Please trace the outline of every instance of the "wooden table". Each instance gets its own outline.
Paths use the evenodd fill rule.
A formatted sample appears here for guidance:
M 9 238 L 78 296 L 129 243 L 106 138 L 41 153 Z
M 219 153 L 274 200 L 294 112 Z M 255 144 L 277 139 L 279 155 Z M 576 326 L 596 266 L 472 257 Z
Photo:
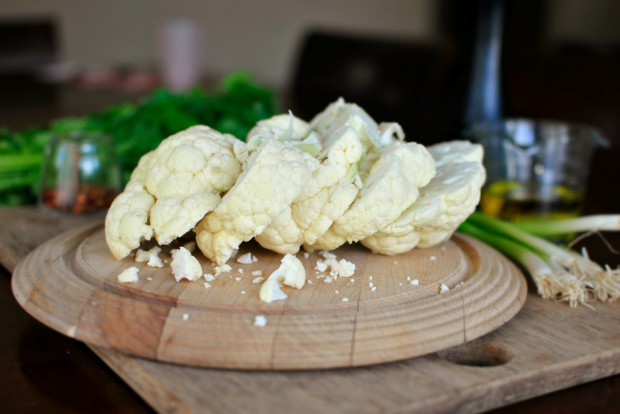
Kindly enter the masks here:
M 294 405 L 297 412 L 314 412 L 323 408 L 329 412 L 445 412 L 449 411 L 478 412 L 505 406 L 501 412 L 535 411 L 571 412 L 580 407 L 590 412 L 610 410 L 620 399 L 620 303 L 605 306 L 595 313 L 585 308 L 571 310 L 560 304 L 547 303 L 531 293 L 523 310 L 508 326 L 477 340 L 465 349 L 375 367 L 330 371 L 278 373 L 228 371 L 194 369 L 133 358 L 108 350 L 88 347 L 48 329 L 21 311 L 10 294 L 8 276 L 3 274 L 0 319 L 11 329 L 0 341 L 0 362 L 4 374 L 0 383 L 0 404 L 11 412 L 68 412 L 72 411 L 109 412 L 119 411 L 147 412 L 151 409 L 130 389 L 134 389 L 158 412 L 288 412 Z M 31 208 L 0 209 L 0 261 L 10 271 L 25 254 L 41 242 L 63 229 L 74 227 L 92 219 L 80 217 L 46 216 Z M 523 365 L 548 364 L 546 371 L 531 376 L 508 364 L 494 366 L 493 357 L 501 358 L 502 351 L 492 347 L 519 340 L 519 335 L 540 337 L 540 348 L 521 359 Z M 545 325 L 550 321 L 578 328 L 573 346 L 568 333 L 563 341 L 573 357 L 563 358 L 561 350 L 546 349 Z M 591 332 L 586 325 L 603 314 L 608 318 L 615 318 L 615 323 L 602 332 Z M 590 381 L 595 382 L 509 406 L 517 401 Z M 361 393 L 359 384 L 374 384 L 377 394 Z M 587 355 L 601 347 L 609 347 L 593 359 Z M 505 384 L 497 383 L 498 372 L 506 376 Z M 492 387 L 484 387 L 485 377 L 496 382 Z M 453 364 L 450 359 L 463 363 L 468 358 L 471 366 Z M 132 387 L 127 387 L 101 360 Z M 190 378 L 183 385 L 174 378 Z M 544 355 L 548 360 L 534 360 L 536 355 Z M 438 398 L 428 398 L 433 388 Z M 603 249 L 592 240 L 597 252 Z M 619 238 L 611 238 L 617 247 Z M 416 395 L 425 403 L 420 405 Z
M 277 374 L 208 370 L 191 370 L 188 378 L 209 377 L 208 384 L 197 390 L 207 402 L 194 411 L 207 412 L 347 412 L 414 412 L 416 394 L 422 386 L 445 397 L 436 399 L 433 410 L 427 405 L 427 411 L 454 411 L 469 412 L 489 410 L 505 413 L 523 412 L 538 413 L 613 412 L 620 403 L 620 358 L 616 352 L 606 352 L 596 361 L 576 358 L 570 376 L 550 371 L 537 380 L 523 378 L 520 388 L 508 392 L 505 388 L 478 387 L 476 398 L 468 400 L 458 393 L 456 386 L 464 377 L 451 376 L 449 368 L 432 383 L 421 385 L 419 371 L 437 366 L 450 367 L 451 363 L 437 355 L 376 367 L 325 372 Z M 149 382 L 148 370 L 158 370 L 162 364 L 134 359 L 112 352 L 94 349 L 49 329 L 24 312 L 16 303 L 10 291 L 10 274 L 19 260 L 39 244 L 62 230 L 81 224 L 85 219 L 79 217 L 45 218 L 31 208 L 0 210 L 0 322 L 6 331 L 0 336 L 0 411 L 10 413 L 56 413 L 79 412 L 100 413 L 123 412 L 190 412 L 190 407 L 158 383 Z M 607 152 L 598 153 L 593 165 L 586 208 L 587 213 L 620 213 L 620 189 L 614 167 L 620 154 L 620 148 L 615 147 Z M 541 300 L 531 293 L 526 306 L 511 324 L 521 324 L 525 337 L 540 330 L 535 323 Z M 22 118 L 4 115 L 4 124 L 19 128 L 32 124 L 41 125 L 54 116 L 68 114 L 61 110 L 50 113 L 47 106 L 43 113 L 33 116 L 32 111 Z M 620 256 L 610 252 L 597 237 L 587 240 L 591 257 L 614 266 L 620 265 Z M 464 367 L 470 378 L 491 376 L 503 367 Z M 574 311 L 560 307 L 563 318 L 569 322 L 587 321 L 588 309 Z M 376 385 L 376 392 L 361 394 L 350 386 L 356 381 Z M 620 344 L 620 319 L 603 334 Z M 616 249 L 620 248 L 620 235 L 609 235 L 608 239 Z M 180 367 L 165 365 L 163 369 L 175 372 L 189 372 Z M 482 340 L 501 338 L 504 334 L 501 329 Z M 596 347 L 601 336 L 593 331 L 591 343 Z M 80 108 L 96 109 L 80 97 Z M 391 381 L 399 385 L 391 389 L 384 385 Z M 620 303 L 612 304 L 618 316 Z M 538 361 L 524 361 L 532 365 Z M 168 383 L 168 390 L 176 385 Z M 553 356 L 554 348 L 547 351 Z

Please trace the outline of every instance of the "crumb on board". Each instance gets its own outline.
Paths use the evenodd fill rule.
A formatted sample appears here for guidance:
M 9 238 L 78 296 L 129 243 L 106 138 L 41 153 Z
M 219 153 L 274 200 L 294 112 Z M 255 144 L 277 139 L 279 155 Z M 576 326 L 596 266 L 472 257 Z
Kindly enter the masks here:
M 139 270 L 136 266 L 132 266 L 124 270 L 117 276 L 117 280 L 122 283 L 134 283 L 139 281 Z
M 253 325 L 259 327 L 264 327 L 266 326 L 268 322 L 266 317 L 263 315 L 256 315 L 253 322 Z

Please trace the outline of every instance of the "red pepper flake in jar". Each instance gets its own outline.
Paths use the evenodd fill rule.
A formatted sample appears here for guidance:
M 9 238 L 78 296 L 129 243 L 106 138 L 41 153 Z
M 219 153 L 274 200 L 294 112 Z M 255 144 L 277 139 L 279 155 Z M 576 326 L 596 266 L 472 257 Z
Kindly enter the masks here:
M 79 184 L 73 193 L 69 194 L 61 188 L 47 188 L 42 190 L 42 202 L 46 207 L 62 211 L 74 213 L 78 214 L 95 212 L 109 207 L 114 199 L 119 193 L 116 189 L 108 188 L 91 184 Z

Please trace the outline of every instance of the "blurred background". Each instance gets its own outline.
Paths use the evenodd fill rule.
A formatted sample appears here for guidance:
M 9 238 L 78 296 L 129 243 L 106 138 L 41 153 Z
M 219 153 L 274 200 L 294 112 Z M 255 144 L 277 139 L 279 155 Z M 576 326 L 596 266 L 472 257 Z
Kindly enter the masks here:
M 614 0 L 320 0 L 209 1 L 187 0 L 110 0 L 103 2 L 83 2 L 71 0 L 3 0 L 0 6 L 0 127 L 14 131 L 45 125 L 58 118 L 93 113 L 123 102 L 138 102 L 162 86 L 171 91 L 185 91 L 196 85 L 208 92 L 226 75 L 237 70 L 247 71 L 255 82 L 273 92 L 278 101 L 278 110 L 290 110 L 307 120 L 339 96 L 363 106 L 377 121 L 397 121 L 403 126 L 408 139 L 427 144 L 461 137 L 474 107 L 486 104 L 472 99 L 472 87 L 490 80 L 497 107 L 494 116 L 523 117 L 587 123 L 600 129 L 612 144 L 609 154 L 617 157 L 620 138 L 620 2 Z M 481 40 L 481 28 L 489 27 L 488 9 L 499 5 L 501 26 Z M 496 55 L 479 54 L 495 46 Z

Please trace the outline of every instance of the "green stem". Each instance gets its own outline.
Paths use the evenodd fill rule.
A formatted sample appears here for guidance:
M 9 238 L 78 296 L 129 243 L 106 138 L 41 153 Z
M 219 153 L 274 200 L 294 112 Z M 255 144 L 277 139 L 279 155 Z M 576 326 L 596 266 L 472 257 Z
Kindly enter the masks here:
M 593 215 L 561 220 L 539 221 L 534 220 L 530 221 L 516 221 L 511 224 L 525 232 L 542 237 L 563 235 L 578 232 L 607 231 L 620 231 L 620 215 Z

